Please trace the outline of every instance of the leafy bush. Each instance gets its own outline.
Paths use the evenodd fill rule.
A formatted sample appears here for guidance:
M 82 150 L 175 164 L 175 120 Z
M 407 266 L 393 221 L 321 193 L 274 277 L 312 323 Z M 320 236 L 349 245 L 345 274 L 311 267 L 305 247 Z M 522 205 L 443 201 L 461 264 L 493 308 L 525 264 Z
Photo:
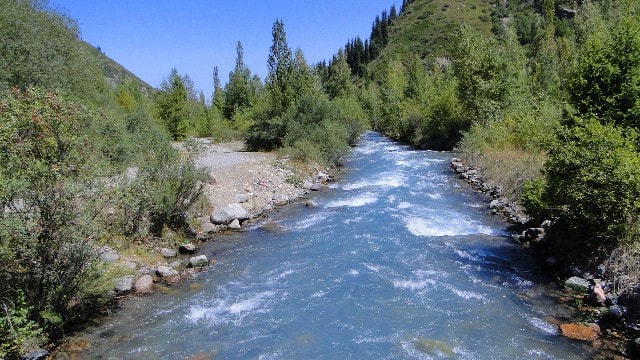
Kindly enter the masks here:
M 600 239 L 606 242 L 616 242 L 626 233 L 630 226 L 639 220 L 640 212 L 640 157 L 635 148 L 633 138 L 629 139 L 621 129 L 610 125 L 602 125 L 599 121 L 590 119 L 582 121 L 584 125 L 560 131 L 560 141 L 551 149 L 548 161 L 545 165 L 546 184 L 545 191 L 545 201 L 549 204 L 552 214 L 564 220 L 572 228 L 583 232 L 586 237 L 591 238 L 586 240 L 588 244 L 593 245 L 589 240 Z
M 61 330 L 62 320 L 72 321 L 75 309 L 69 304 L 82 301 L 78 298 L 82 289 L 87 286 L 96 255 L 93 244 L 101 232 L 99 216 L 99 195 L 91 180 L 94 174 L 90 142 L 83 136 L 81 130 L 90 120 L 88 112 L 61 99 L 59 95 L 38 90 L 14 90 L 11 96 L 0 103 L 0 142 L 2 149 L 0 156 L 0 246 L 1 254 L 0 273 L 5 277 L 0 284 L 0 303 L 21 304 L 20 297 L 24 293 L 24 305 L 13 305 L 18 313 L 28 308 L 28 319 L 45 327 L 50 334 Z

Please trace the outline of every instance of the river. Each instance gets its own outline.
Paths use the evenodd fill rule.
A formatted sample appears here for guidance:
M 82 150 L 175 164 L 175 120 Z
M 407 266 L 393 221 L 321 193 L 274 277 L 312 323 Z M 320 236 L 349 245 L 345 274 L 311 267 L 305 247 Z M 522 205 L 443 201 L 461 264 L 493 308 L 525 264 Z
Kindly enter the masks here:
M 84 356 L 88 358 L 141 359 L 454 359 L 581 359 L 588 355 L 583 344 L 562 338 L 550 319 L 559 305 L 543 291 L 545 280 L 531 255 L 508 240 L 505 225 L 490 215 L 486 200 L 458 181 L 449 167 L 450 153 L 421 151 L 393 142 L 373 132 L 367 132 L 348 160 L 344 177 L 311 199 L 317 206 L 290 205 L 245 232 L 222 237 L 203 246 L 204 253 L 217 260 L 210 269 L 172 294 L 160 293 L 134 301 L 138 304 L 122 311 L 84 334 L 94 344 Z

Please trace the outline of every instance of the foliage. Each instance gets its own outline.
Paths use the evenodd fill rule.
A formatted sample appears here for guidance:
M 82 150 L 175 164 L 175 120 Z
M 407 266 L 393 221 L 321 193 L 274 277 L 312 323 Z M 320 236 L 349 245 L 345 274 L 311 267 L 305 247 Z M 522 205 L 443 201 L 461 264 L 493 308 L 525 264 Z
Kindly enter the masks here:
M 173 68 L 168 78 L 163 81 L 161 85 L 161 89 L 157 96 L 158 116 L 163 122 L 167 130 L 171 135 L 174 140 L 179 140 L 185 137 L 187 134 L 190 115 L 189 110 L 188 95 L 184 80 L 178 73 L 177 69 Z
M 7 304 L 3 302 L 0 309 L 0 338 L 4 339 L 0 346 L 0 357 L 4 359 L 7 358 L 15 358 L 38 346 L 43 339 L 42 329 L 35 322 L 30 319 L 31 310 L 24 301 L 24 296 L 19 291 L 14 303 Z
M 59 95 L 38 90 L 15 90 L 0 106 L 0 142 L 3 148 L 0 163 L 0 245 L 3 254 L 0 272 L 5 278 L 0 287 L 0 297 L 4 303 L 17 303 L 17 299 L 24 293 L 26 307 L 29 311 L 29 319 L 47 327 L 49 333 L 58 333 L 63 322 L 55 319 L 73 320 L 75 310 L 69 305 L 73 301 L 82 302 L 78 297 L 90 279 L 91 271 L 96 254 L 92 242 L 101 234 L 97 199 L 99 190 L 94 188 L 91 179 L 94 172 L 88 159 L 92 156 L 89 142 L 81 134 L 81 130 L 91 120 L 88 112 L 61 99 Z
M 252 75 L 250 70 L 244 62 L 244 52 L 242 44 L 238 41 L 236 49 L 237 53 L 236 64 L 234 70 L 230 73 L 228 82 L 224 90 L 224 94 L 225 98 L 222 110 L 226 119 L 231 119 L 235 113 L 251 106 L 254 101 L 260 86 L 260 81 L 255 79 Z M 218 88 L 213 96 L 223 96 Z
M 640 219 L 640 156 L 635 149 L 634 138 L 630 139 L 617 127 L 610 125 L 603 125 L 597 120 L 589 119 L 584 121 L 585 125 L 563 130 L 560 134 L 560 140 L 551 150 L 548 161 L 545 165 L 546 184 L 545 189 L 545 200 L 550 206 L 551 213 L 566 222 L 571 228 L 579 230 L 588 236 L 587 242 L 596 239 L 607 242 L 617 242 L 630 226 Z
M 33 1 L 0 1 L 0 36 L 3 40 L 0 46 L 0 92 L 8 92 L 11 87 L 18 87 L 24 89 L 34 86 L 45 88 L 55 88 L 75 95 L 84 99 L 90 99 L 105 84 L 97 61 L 78 40 L 78 28 L 74 21 L 57 13 L 47 10 L 46 3 L 39 6 Z
M 638 19 L 638 13 L 632 13 L 619 19 L 610 30 L 606 29 L 589 35 L 578 59 L 576 69 L 569 81 L 570 101 L 578 113 L 592 117 L 597 117 L 604 123 L 637 128 L 640 127 L 640 23 Z

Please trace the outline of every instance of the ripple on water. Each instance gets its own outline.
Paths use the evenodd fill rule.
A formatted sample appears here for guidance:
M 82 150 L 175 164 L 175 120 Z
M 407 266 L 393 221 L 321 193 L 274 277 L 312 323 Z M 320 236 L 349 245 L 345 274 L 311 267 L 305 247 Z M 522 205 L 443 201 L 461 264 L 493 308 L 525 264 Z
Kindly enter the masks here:
M 403 219 L 406 227 L 409 232 L 416 236 L 427 237 L 435 237 L 478 234 L 493 235 L 496 233 L 489 227 L 477 223 L 477 222 L 458 219 L 442 219 L 432 218 L 428 219 L 415 216 L 410 216 Z

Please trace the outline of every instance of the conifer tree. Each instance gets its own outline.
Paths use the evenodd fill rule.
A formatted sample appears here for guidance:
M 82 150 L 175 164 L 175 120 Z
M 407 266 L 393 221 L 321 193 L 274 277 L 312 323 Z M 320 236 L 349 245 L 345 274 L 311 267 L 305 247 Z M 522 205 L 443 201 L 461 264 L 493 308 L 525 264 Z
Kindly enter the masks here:
M 239 40 L 236 47 L 237 54 L 235 67 L 229 76 L 229 81 L 224 92 L 225 94 L 225 101 L 223 111 L 223 115 L 230 120 L 237 111 L 251 106 L 256 90 L 253 85 L 250 69 L 245 65 L 243 57 L 243 46 Z
M 225 98 L 224 90 L 221 83 L 219 76 L 219 70 L 216 65 L 214 68 L 213 76 L 214 90 L 212 98 L 211 105 L 212 109 L 222 113 L 224 108 Z
M 272 30 L 272 43 L 268 60 L 268 72 L 266 86 L 271 96 L 271 99 L 277 113 L 282 113 L 295 102 L 295 95 L 293 83 L 293 77 L 294 63 L 292 53 L 287 43 L 286 34 L 282 20 L 277 19 L 273 25 Z

